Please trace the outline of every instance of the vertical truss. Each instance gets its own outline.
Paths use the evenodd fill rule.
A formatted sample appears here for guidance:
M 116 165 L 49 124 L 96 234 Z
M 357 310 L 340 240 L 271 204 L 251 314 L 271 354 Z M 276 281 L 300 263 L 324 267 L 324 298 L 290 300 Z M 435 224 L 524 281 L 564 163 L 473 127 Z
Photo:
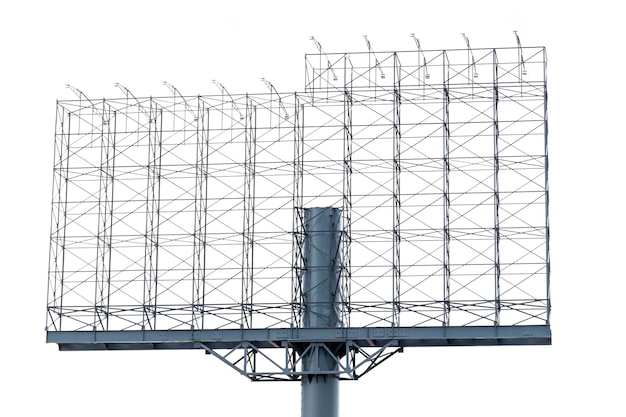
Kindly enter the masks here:
M 450 276 L 451 272 L 450 257 L 450 244 L 451 240 L 450 231 L 450 123 L 449 118 L 450 96 L 450 85 L 449 63 L 447 60 L 447 55 L 444 50 L 443 57 L 443 63 L 442 67 L 443 71 L 443 134 L 443 298 L 444 302 L 443 307 L 443 318 L 442 323 L 445 327 L 450 325 L 450 316 L 451 312 L 450 297 Z
M 304 213 L 303 190 L 304 170 L 303 166 L 304 152 L 304 144 L 303 121 L 304 111 L 296 95 L 294 98 L 294 127 L 293 132 L 294 136 L 293 145 L 293 173 L 292 228 L 293 232 L 292 237 L 292 257 L 291 308 L 292 312 L 291 325 L 295 327 L 300 327 L 303 312 L 302 303 L 302 282 L 304 271 Z
M 95 328 L 99 330 L 108 330 L 108 301 L 110 293 L 111 265 L 111 248 L 113 236 L 113 216 L 114 208 L 113 204 L 115 168 L 115 140 L 116 122 L 115 113 L 103 101 L 100 146 L 101 154 L 99 195 L 98 199 L 97 262 L 95 269 L 95 299 L 96 307 L 94 312 L 96 316 L 94 320 Z
M 70 136 L 71 126 L 71 113 L 64 108 L 57 105 L 55 128 L 54 165 L 53 188 L 51 222 L 51 235 L 49 259 L 48 302 L 47 328 L 51 330 L 61 330 L 63 310 L 63 295 L 66 290 L 64 286 L 65 270 L 65 255 L 67 219 L 69 172 Z
M 544 141 L 543 154 L 545 159 L 544 180 L 543 187 L 545 191 L 545 198 L 544 202 L 545 212 L 545 248 L 544 259 L 545 263 L 546 285 L 545 299 L 547 300 L 547 315 L 546 322 L 550 323 L 551 306 L 550 287 L 550 234 L 549 211 L 549 179 L 548 135 L 548 104 L 547 81 L 547 52 L 543 48 L 542 55 L 542 59 L 544 63 L 543 70 L 543 119 L 545 122 L 543 125 L 543 137 Z M 522 75 L 527 75 L 522 52 L 522 48 L 517 37 L 520 56 L 520 65 L 522 65 Z
M 393 150 L 393 197 L 393 256 L 392 266 L 393 300 L 393 313 L 392 326 L 400 326 L 400 313 L 401 305 L 400 301 L 401 263 L 400 252 L 401 234 L 400 230 L 401 220 L 401 191 L 400 187 L 401 169 L 401 122 L 400 117 L 401 95 L 401 66 L 396 53 L 393 57 L 393 128 L 392 136 Z
M 152 330 L 156 329 L 157 310 L 159 290 L 159 232 L 161 224 L 161 168 L 163 147 L 162 142 L 162 114 L 156 103 L 150 99 L 148 113 L 149 117 L 148 124 L 148 151 L 146 209 L 146 219 L 144 271 L 143 312 L 144 317 L 142 327 Z
M 252 328 L 254 283 L 254 254 L 255 238 L 254 234 L 255 216 L 255 188 L 256 166 L 256 111 L 255 106 L 246 98 L 245 154 L 243 199 L 244 211 L 242 267 L 242 325 L 246 328 Z
M 493 134 L 494 138 L 493 143 L 494 152 L 493 163 L 494 168 L 493 179 L 494 205 L 494 300 L 495 304 L 494 325 L 498 325 L 500 321 L 501 302 L 500 301 L 500 280 L 501 276 L 500 255 L 500 205 L 499 182 L 499 170 L 500 166 L 499 155 L 499 135 L 498 112 L 499 95 L 498 84 L 498 71 L 497 54 L 494 49 L 493 56 L 493 78 L 494 82 L 493 89 Z
M 342 260 L 341 280 L 343 287 L 341 291 L 341 297 L 343 302 L 341 322 L 348 328 L 350 325 L 350 304 L 351 282 L 351 267 L 352 263 L 351 256 L 352 226 L 352 153 L 353 155 L 352 130 L 353 92 L 352 91 L 352 68 L 348 67 L 349 59 L 347 56 L 343 59 L 347 62 L 344 66 L 344 78 L 346 81 L 344 88 L 344 124 L 343 128 L 344 134 L 343 161 L 343 187 L 342 214 L 342 240 L 341 245 L 343 253 Z
M 194 251 L 192 287 L 192 329 L 203 328 L 204 306 L 204 301 L 206 286 L 207 248 L 208 242 L 207 232 L 209 192 L 208 188 L 209 176 L 209 160 L 208 156 L 210 151 L 209 144 L 209 113 L 205 103 L 201 103 L 198 97 L 198 123 L 196 127 L 196 167 L 195 171 L 196 183 L 194 197 Z

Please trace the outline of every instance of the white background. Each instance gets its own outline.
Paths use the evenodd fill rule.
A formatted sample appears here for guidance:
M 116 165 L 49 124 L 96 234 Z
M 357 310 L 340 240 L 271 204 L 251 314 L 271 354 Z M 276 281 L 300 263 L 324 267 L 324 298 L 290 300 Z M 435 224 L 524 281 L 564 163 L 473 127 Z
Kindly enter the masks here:
M 212 415 L 299 416 L 300 410 L 299 383 L 252 383 L 201 351 L 145 352 L 58 352 L 56 345 L 45 344 L 45 315 L 55 109 L 55 100 L 75 98 L 65 84 L 73 85 L 92 98 L 119 96 L 115 81 L 129 88 L 135 96 L 169 94 L 162 81 L 170 82 L 186 95 L 219 93 L 211 82 L 215 78 L 234 93 L 267 91 L 260 78 L 265 76 L 280 91 L 302 91 L 304 83 L 304 54 L 318 52 L 309 37 L 314 34 L 327 52 L 366 51 L 365 34 L 375 50 L 408 50 L 415 47 L 409 33 L 416 33 L 424 49 L 465 48 L 461 32 L 467 33 L 473 48 L 515 46 L 514 30 L 518 30 L 523 46 L 547 46 L 548 56 L 553 346 L 541 347 L 439 348 L 407 349 L 358 381 L 341 383 L 341 417 L 377 415 L 549 416 L 624 415 L 624 332 L 626 276 L 623 264 L 626 230 L 624 223 L 624 97 L 625 39 L 618 2 L 604 1 L 358 1 L 129 1 L 60 1 L 3 2 L 0 8 L 0 296 L 0 406 L 1 416 L 151 416 Z

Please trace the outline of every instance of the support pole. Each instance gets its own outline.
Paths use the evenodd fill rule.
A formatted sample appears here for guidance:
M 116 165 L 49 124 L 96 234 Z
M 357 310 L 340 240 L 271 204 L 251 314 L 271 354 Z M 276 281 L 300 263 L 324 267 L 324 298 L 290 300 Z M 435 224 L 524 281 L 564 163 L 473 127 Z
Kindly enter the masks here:
M 303 298 L 304 304 L 303 327 L 340 327 L 340 294 L 341 284 L 340 280 L 341 262 L 341 211 L 336 208 L 313 208 L 305 209 L 305 237 L 304 246 L 305 268 L 303 279 Z M 303 370 L 306 374 L 302 377 L 301 394 L 302 402 L 301 417 L 338 417 L 339 399 L 339 382 L 335 357 L 322 346 L 318 348 L 310 347 L 303 356 Z

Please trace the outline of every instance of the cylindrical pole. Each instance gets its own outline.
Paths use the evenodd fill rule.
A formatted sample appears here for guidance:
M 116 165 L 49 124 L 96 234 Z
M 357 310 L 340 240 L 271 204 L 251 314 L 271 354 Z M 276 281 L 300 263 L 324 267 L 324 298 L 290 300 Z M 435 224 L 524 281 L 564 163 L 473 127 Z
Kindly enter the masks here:
M 341 261 L 341 210 L 336 208 L 305 208 L 305 233 L 304 246 L 305 268 L 303 279 L 303 296 L 304 300 L 303 327 L 340 327 L 340 295 L 341 285 L 340 281 Z M 337 369 L 337 364 L 333 355 L 325 349 L 323 343 L 310 347 L 303 356 L 303 370 L 308 373 L 302 377 L 302 404 L 301 417 L 338 417 L 339 401 L 339 382 L 338 375 L 334 374 Z

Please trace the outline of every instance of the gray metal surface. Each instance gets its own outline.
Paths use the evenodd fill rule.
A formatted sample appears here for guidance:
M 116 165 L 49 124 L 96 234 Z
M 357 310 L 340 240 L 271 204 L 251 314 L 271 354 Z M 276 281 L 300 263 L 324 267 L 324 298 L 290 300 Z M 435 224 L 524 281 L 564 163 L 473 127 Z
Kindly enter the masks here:
M 341 241 L 341 210 L 330 207 L 304 209 L 305 220 L 303 294 L 303 328 L 337 328 L 341 327 L 340 319 L 342 254 Z M 301 380 L 301 417 L 335 417 L 339 415 L 339 398 L 338 359 L 337 345 L 331 344 L 323 345 L 324 349 L 311 349 L 306 344 L 302 344 L 302 369 L 305 374 Z
M 236 371 L 252 380 L 300 380 L 311 375 L 332 374 L 342 379 L 358 379 L 396 353 L 401 353 L 405 347 L 450 346 L 544 345 L 551 344 L 550 326 L 485 326 L 451 327 L 355 328 L 288 328 L 276 329 L 145 331 L 47 332 L 47 343 L 57 343 L 61 351 L 92 350 L 145 350 L 200 349 L 212 355 Z M 304 368 L 304 359 L 308 353 L 318 356 L 322 354 L 333 359 L 336 367 L 322 373 L 319 369 Z M 254 354 L 256 361 L 249 360 Z
M 303 280 L 303 327 L 341 327 L 340 319 L 341 287 L 340 277 L 341 267 L 341 210 L 332 208 L 308 208 L 304 210 L 305 216 L 305 231 L 304 248 L 305 264 Z
M 310 375 L 302 378 L 302 392 L 301 417 L 337 417 L 339 414 L 339 379 L 333 375 Z
M 203 349 L 201 343 L 209 346 L 214 349 L 231 349 L 247 341 L 262 349 L 278 348 L 317 341 L 377 347 L 381 347 L 392 341 L 402 347 L 437 346 L 456 346 L 533 345 L 547 345 L 551 343 L 550 326 L 534 325 L 532 326 L 496 326 L 432 327 L 390 328 L 386 327 L 356 328 L 292 328 L 203 330 L 137 331 L 96 331 L 92 332 L 54 331 L 47 331 L 47 342 L 59 344 L 59 350 L 116 350 L 123 349 L 144 350 L 178 348 L 183 349 Z

